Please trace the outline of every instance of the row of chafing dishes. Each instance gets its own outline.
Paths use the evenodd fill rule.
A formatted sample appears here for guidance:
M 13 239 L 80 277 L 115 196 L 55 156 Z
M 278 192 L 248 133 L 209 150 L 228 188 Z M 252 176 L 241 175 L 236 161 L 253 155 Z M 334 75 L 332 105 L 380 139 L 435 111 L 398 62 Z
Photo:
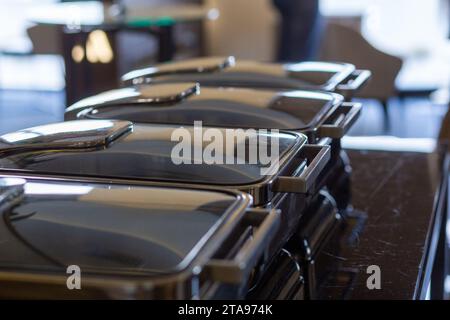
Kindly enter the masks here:
M 3 218 L 0 224 L 0 298 L 168 298 L 203 299 L 228 298 L 289 299 L 318 298 L 321 283 L 333 270 L 326 257 L 339 249 L 339 237 L 349 196 L 349 164 L 339 142 L 358 117 L 362 106 L 351 101 L 352 95 L 370 78 L 370 72 L 357 70 L 350 64 L 309 62 L 286 65 L 239 61 L 231 57 L 213 57 L 165 64 L 131 72 L 123 77 L 124 87 L 81 100 L 67 109 L 65 122 L 21 130 L 0 136 L 0 208 Z M 194 121 L 201 121 L 204 127 L 228 128 L 279 129 L 278 137 L 280 148 L 280 165 L 278 171 L 268 176 L 261 175 L 260 164 L 174 164 L 171 160 L 171 151 L 176 143 L 170 139 L 173 130 L 182 126 L 190 130 Z M 68 290 L 67 266 L 78 265 L 81 271 L 81 290 Z M 238 141 L 248 149 L 248 141 Z

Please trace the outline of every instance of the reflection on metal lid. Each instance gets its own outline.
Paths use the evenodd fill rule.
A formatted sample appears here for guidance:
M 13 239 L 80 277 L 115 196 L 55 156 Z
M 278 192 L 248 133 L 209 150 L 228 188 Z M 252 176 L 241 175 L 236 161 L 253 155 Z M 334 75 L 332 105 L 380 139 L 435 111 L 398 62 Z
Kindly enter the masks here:
M 328 72 L 333 73 L 341 71 L 341 70 L 349 67 L 348 65 L 342 64 L 322 62 L 300 62 L 302 63 L 286 64 L 285 67 L 288 71 L 295 72 L 305 72 L 309 71 L 314 72 Z
M 140 92 L 136 88 L 130 87 L 128 88 L 123 88 L 114 90 L 110 90 L 78 101 L 67 109 L 67 112 L 77 108 L 86 107 L 107 104 L 113 101 L 119 101 L 131 99 L 140 96 Z
M 89 186 L 74 184 L 70 185 L 43 183 L 29 183 L 25 185 L 25 190 L 28 195 L 85 195 L 90 193 L 93 189 L 93 187 Z
M 234 66 L 235 62 L 235 58 L 232 55 L 227 57 L 211 57 L 192 59 L 185 61 L 162 64 L 153 67 L 141 69 L 129 72 L 122 77 L 122 81 L 126 81 L 145 76 L 156 76 L 168 74 L 181 73 L 209 73 L 219 71 L 230 66 Z
M 52 148 L 65 148 L 69 149 L 86 148 L 105 146 L 123 134 L 132 130 L 132 123 L 127 121 L 103 120 L 83 120 L 81 121 L 72 121 L 35 127 L 0 136 L 0 153 L 22 150 L 28 150 Z
M 164 84 L 148 86 L 144 86 L 143 88 L 140 88 L 140 94 L 139 98 L 134 102 L 138 103 L 155 103 L 176 102 L 194 94 L 198 94 L 200 89 L 199 85 L 196 83 L 178 83 L 176 84 Z
M 16 186 L 22 186 L 27 182 L 23 179 L 19 178 L 0 178 L 0 190 L 3 189 Z
M 343 97 L 339 95 L 327 92 L 314 91 L 296 90 L 292 90 L 294 91 L 289 91 L 281 93 L 282 96 L 293 98 L 309 99 L 316 100 L 322 100 L 329 101 L 334 99 L 334 100 L 342 102 L 343 101 Z
M 133 87 L 111 90 L 82 100 L 74 104 L 67 109 L 66 112 L 70 112 L 74 110 L 91 107 L 109 106 L 123 104 L 152 104 L 175 103 L 180 101 L 192 95 L 199 93 L 199 85 L 195 83 L 179 83 L 175 84 L 167 84 L 149 85 L 138 87 Z
M 88 184 L 61 181 L 57 182 L 29 179 L 26 186 L 25 200 L 17 204 L 4 214 L 0 228 L 0 267 L 5 268 L 43 270 L 54 270 L 59 267 L 76 264 L 88 273 L 93 272 L 100 273 L 161 275 L 182 268 L 194 258 L 228 213 L 237 205 L 240 198 L 232 194 L 209 191 L 151 187 L 132 187 L 124 185 Z M 57 189 L 67 191 L 61 194 Z
M 0 178 L 0 212 L 4 211 L 17 202 L 17 200 L 21 198 L 24 192 L 25 180 L 17 178 Z

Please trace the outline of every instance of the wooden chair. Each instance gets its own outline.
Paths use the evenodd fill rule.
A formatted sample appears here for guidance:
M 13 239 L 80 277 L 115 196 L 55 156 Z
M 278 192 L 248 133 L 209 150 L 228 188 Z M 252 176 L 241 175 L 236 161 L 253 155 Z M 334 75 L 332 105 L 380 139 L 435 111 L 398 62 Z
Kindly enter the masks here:
M 356 97 L 377 99 L 381 102 L 386 118 L 388 115 L 388 102 L 390 98 L 397 95 L 395 83 L 396 78 L 402 66 L 403 62 L 400 58 L 390 55 L 375 48 L 366 40 L 360 32 L 348 26 L 329 22 L 326 26 L 320 50 L 320 60 L 331 61 L 340 61 L 352 63 L 359 68 L 371 70 L 372 74 L 372 78 L 365 88 L 358 93 Z

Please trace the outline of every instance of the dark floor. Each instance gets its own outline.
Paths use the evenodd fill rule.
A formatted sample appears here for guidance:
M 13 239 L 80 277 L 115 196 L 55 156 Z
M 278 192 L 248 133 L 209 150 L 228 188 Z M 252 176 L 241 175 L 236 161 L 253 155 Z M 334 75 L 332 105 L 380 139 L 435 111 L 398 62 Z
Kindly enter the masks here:
M 415 98 L 391 99 L 389 106 L 389 120 L 386 124 L 382 106 L 376 101 L 369 100 L 363 101 L 364 105 L 361 117 L 351 131 L 351 135 L 360 136 L 391 135 L 399 137 L 430 138 L 435 138 L 438 134 L 442 119 L 448 107 L 441 105 L 434 105 L 426 98 Z M 0 134 L 32 126 L 61 121 L 63 117 L 64 103 L 64 92 L 40 91 L 0 90 Z

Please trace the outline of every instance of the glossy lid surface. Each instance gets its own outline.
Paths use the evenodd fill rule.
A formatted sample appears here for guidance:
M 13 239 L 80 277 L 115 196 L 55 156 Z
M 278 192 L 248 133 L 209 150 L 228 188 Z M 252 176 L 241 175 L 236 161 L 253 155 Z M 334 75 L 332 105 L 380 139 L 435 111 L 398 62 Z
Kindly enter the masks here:
M 106 147 L 116 139 L 122 135 L 132 131 L 132 125 L 130 121 L 99 120 L 95 121 L 83 120 L 75 122 L 58 123 L 29 128 L 0 136 L 0 155 L 9 153 L 20 152 L 24 150 L 61 149 L 75 149 L 98 148 Z
M 231 207 L 235 207 L 238 198 L 230 194 L 196 190 L 188 190 L 169 188 L 127 186 L 45 181 L 36 179 L 28 179 L 23 200 L 7 209 L 0 209 L 2 217 L 0 225 L 0 269 L 47 271 L 65 270 L 69 265 L 78 265 L 84 272 L 139 275 L 154 275 L 163 274 L 181 268 L 192 259 L 221 222 L 226 213 L 230 214 Z
M 123 81 L 129 81 L 144 76 L 158 76 L 176 73 L 176 74 L 189 73 L 207 73 L 218 72 L 235 64 L 235 59 L 231 56 L 226 57 L 212 57 L 198 58 L 181 61 L 172 62 L 160 64 L 153 67 L 135 70 L 125 74 L 122 78 Z
M 174 104 L 192 95 L 195 95 L 199 93 L 199 86 L 195 83 L 178 83 L 176 84 L 162 84 L 155 86 L 129 87 L 111 90 L 83 99 L 69 107 L 66 111 L 77 110 L 84 108 L 94 106 L 103 106 L 114 105 L 119 103 L 148 104 L 152 105 L 155 104 Z
M 288 89 L 314 89 L 335 90 L 337 85 L 352 73 L 356 69 L 352 64 L 324 62 L 302 62 L 290 64 L 267 63 L 249 60 L 236 60 L 232 57 L 208 57 L 204 58 L 162 64 L 129 72 L 122 77 L 122 81 L 127 83 L 138 84 L 154 82 L 168 82 L 195 81 L 203 85 L 267 88 Z M 216 65 L 221 61 L 228 61 L 234 61 L 221 68 L 208 68 L 212 61 Z
M 19 152 L 8 153 L 0 149 L 0 170 L 18 170 L 46 174 L 86 176 L 146 180 L 158 180 L 175 182 L 223 185 L 240 185 L 253 184 L 268 178 L 262 174 L 262 169 L 272 167 L 275 163 L 259 157 L 255 159 L 251 156 L 264 155 L 279 154 L 280 166 L 286 161 L 285 155 L 298 149 L 306 143 L 306 136 L 297 134 L 281 132 L 261 132 L 257 131 L 250 135 L 242 134 L 238 136 L 230 135 L 227 140 L 228 131 L 224 129 L 215 129 L 154 125 L 142 125 L 134 124 L 132 132 L 123 135 L 105 148 L 89 148 L 73 150 L 56 150 L 50 146 L 45 149 L 22 148 Z M 63 123 L 72 127 L 76 125 L 76 121 Z M 234 142 L 231 147 L 227 147 L 227 141 Z M 57 133 L 53 132 L 53 138 L 58 137 Z
M 283 130 L 315 130 L 327 112 L 334 106 L 340 105 L 343 100 L 342 96 L 326 92 L 296 91 L 279 92 L 271 90 L 260 90 L 229 88 L 214 88 L 204 87 L 200 89 L 199 93 L 174 102 L 162 104 L 154 102 L 152 94 L 157 96 L 159 91 L 167 91 L 171 85 L 174 92 L 181 86 L 187 86 L 187 84 L 179 83 L 177 84 L 159 84 L 138 86 L 109 91 L 93 97 L 79 101 L 68 109 L 66 114 L 66 118 L 115 119 L 126 120 L 134 122 L 194 125 L 194 121 L 202 121 L 205 126 L 241 128 L 273 128 Z M 124 92 L 131 92 L 128 96 L 124 98 Z

